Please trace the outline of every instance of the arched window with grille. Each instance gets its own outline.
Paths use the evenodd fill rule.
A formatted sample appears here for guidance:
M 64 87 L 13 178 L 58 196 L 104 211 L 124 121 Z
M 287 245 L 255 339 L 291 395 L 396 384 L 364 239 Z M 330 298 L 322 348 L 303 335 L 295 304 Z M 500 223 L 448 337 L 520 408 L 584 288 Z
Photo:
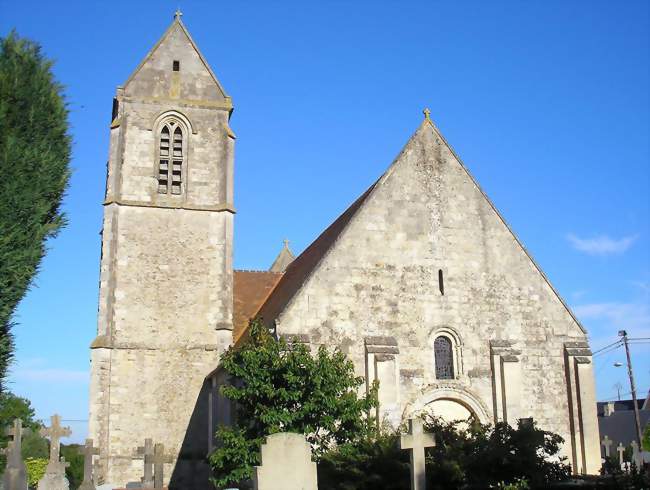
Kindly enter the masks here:
M 437 379 L 454 379 L 454 368 L 453 347 L 452 342 L 448 337 L 440 335 L 436 338 L 434 343 L 435 370 Z
M 181 195 L 182 189 L 185 158 L 185 153 L 183 137 L 183 130 L 178 122 L 174 120 L 170 120 L 163 124 L 160 131 L 158 177 L 158 192 L 161 194 Z

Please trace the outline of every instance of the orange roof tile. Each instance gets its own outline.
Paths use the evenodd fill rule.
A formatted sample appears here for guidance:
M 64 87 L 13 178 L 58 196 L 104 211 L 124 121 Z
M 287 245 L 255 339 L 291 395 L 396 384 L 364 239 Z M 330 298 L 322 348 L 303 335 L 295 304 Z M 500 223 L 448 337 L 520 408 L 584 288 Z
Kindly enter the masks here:
M 262 271 L 235 270 L 233 273 L 233 339 L 235 343 L 246 329 L 250 319 L 255 317 L 260 307 L 264 302 L 282 277 L 282 273 Z

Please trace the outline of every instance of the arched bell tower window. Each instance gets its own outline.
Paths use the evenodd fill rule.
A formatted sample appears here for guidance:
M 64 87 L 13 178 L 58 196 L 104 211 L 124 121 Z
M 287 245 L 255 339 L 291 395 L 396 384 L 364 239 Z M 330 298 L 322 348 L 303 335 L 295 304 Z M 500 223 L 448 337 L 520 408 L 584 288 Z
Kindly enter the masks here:
M 158 193 L 163 194 L 167 194 L 178 195 L 182 195 L 185 169 L 185 152 L 183 128 L 176 120 L 169 120 L 163 124 L 160 131 L 159 146 L 158 171 Z
M 454 368 L 453 347 L 452 342 L 448 337 L 440 335 L 436 338 L 434 342 L 435 370 L 437 379 L 454 379 Z

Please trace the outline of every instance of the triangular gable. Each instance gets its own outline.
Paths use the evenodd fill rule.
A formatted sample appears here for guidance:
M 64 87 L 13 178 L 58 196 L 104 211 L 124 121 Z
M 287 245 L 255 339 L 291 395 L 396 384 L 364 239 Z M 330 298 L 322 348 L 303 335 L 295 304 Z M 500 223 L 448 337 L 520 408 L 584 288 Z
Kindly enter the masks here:
M 122 86 L 127 87 L 151 58 L 157 50 L 175 29 L 180 29 L 182 33 L 186 36 L 190 44 L 197 54 L 201 62 L 214 82 L 223 98 L 229 99 L 230 98 L 226 93 L 209 65 L 188 31 L 184 24 L 180 19 L 177 15 L 174 20 L 162 36 L 149 52 Z
M 288 268 L 283 277 L 258 312 L 265 322 L 270 324 L 284 312 L 307 281 L 317 270 L 325 257 L 365 203 L 369 201 L 374 190 L 380 188 L 382 184 L 392 173 L 401 156 L 413 141 L 424 131 L 432 131 L 442 142 L 451 153 L 462 169 L 505 227 L 516 243 L 530 261 L 581 331 L 586 334 L 585 329 L 550 282 L 537 263 L 520 241 L 505 220 L 451 147 L 431 120 L 427 117 L 410 139 L 385 173 L 304 251 Z

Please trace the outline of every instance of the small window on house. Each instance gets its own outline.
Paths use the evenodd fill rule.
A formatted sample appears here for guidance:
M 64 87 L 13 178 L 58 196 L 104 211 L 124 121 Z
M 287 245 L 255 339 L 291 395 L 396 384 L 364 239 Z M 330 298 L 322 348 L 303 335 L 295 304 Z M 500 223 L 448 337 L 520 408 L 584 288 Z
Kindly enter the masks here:
M 167 194 L 180 195 L 182 192 L 183 170 L 184 163 L 183 134 L 181 127 L 177 123 L 172 121 L 164 125 L 160 133 L 160 137 L 158 167 L 158 192 L 162 194 Z
M 451 340 L 445 336 L 440 336 L 435 339 L 434 344 L 435 370 L 437 379 L 454 379 L 454 369 L 453 348 Z
M 444 281 L 443 272 L 441 268 L 438 272 L 439 288 L 441 295 L 444 295 Z
M 178 60 L 174 60 L 173 63 L 173 70 L 174 72 L 178 72 L 180 69 L 180 62 Z

